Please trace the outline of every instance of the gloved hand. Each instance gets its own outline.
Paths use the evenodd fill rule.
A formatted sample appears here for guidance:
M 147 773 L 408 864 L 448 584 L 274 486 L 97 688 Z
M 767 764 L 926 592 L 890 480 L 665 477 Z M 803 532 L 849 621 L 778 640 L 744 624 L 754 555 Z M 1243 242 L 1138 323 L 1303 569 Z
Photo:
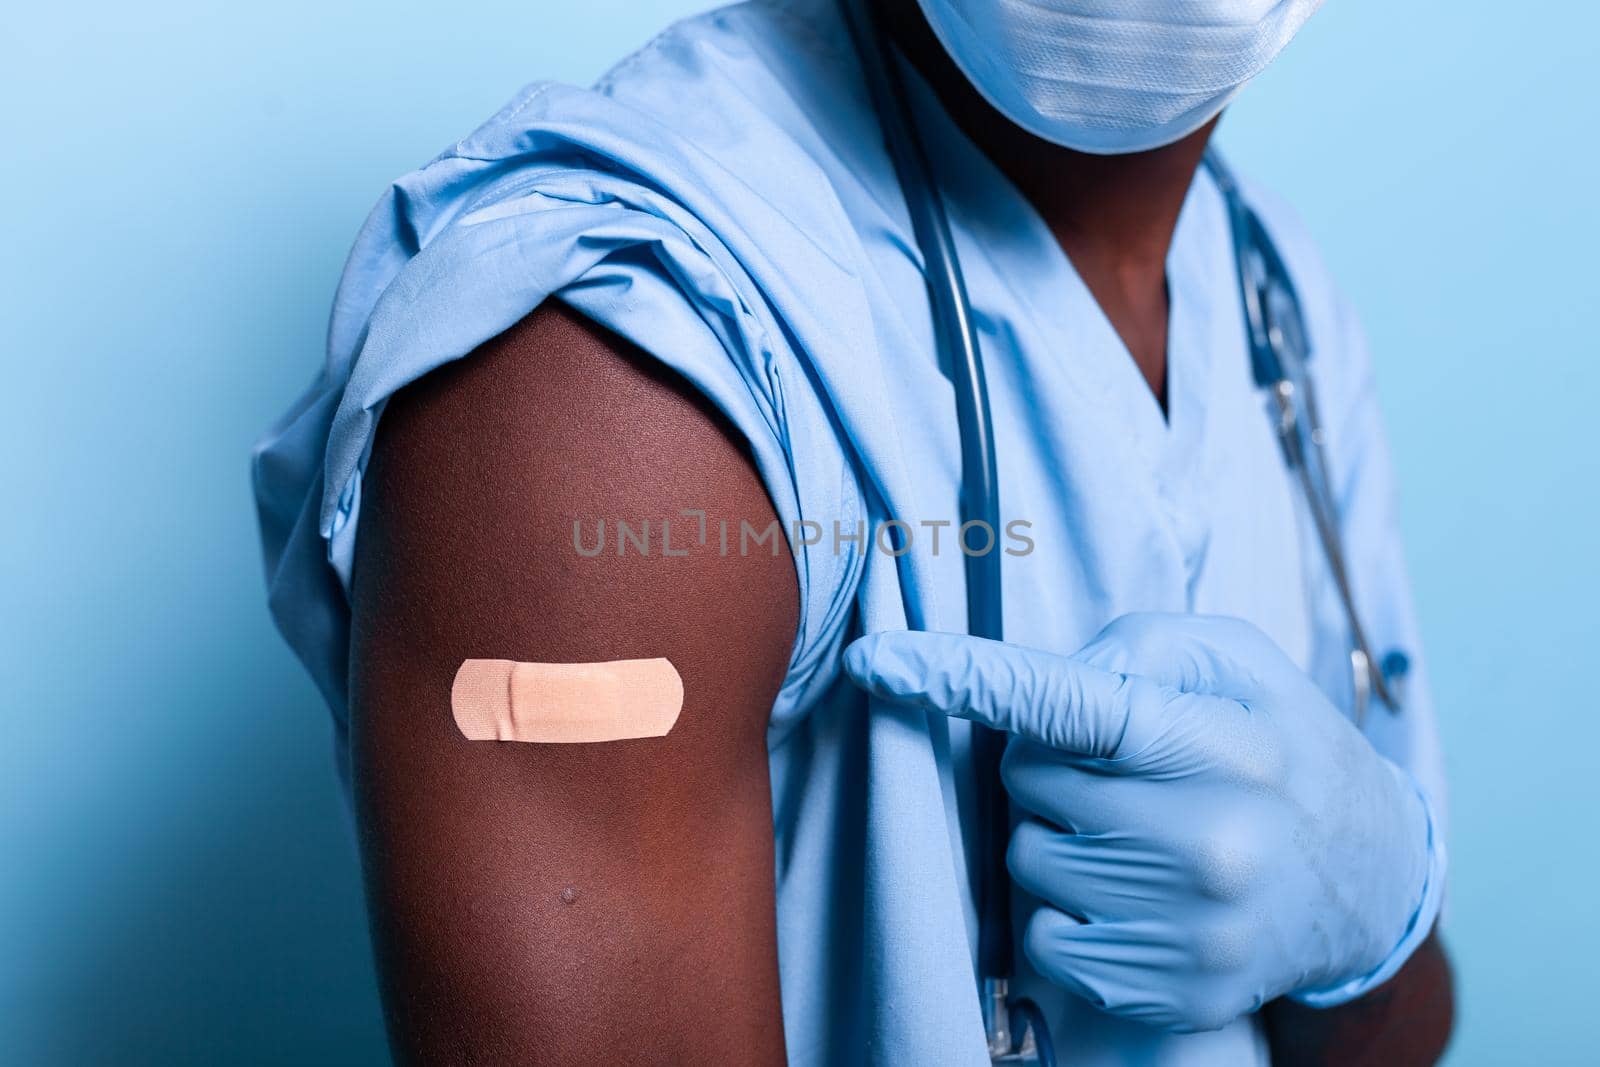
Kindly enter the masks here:
M 1014 734 L 1002 766 L 1005 785 L 1016 804 L 1037 817 L 1022 821 L 1009 844 L 1008 863 L 1016 884 L 1046 902 L 1027 922 L 1024 950 L 1041 975 L 1110 1012 L 1179 1031 L 1214 1029 L 1284 993 L 1320 1007 L 1352 999 L 1391 976 L 1429 932 L 1442 894 L 1443 854 L 1425 801 L 1408 775 L 1380 755 L 1267 636 L 1238 619 L 1181 615 L 1131 615 L 1118 619 L 1073 658 L 950 633 L 889 632 L 866 635 L 848 648 L 844 665 L 855 682 L 882 698 L 979 722 Z

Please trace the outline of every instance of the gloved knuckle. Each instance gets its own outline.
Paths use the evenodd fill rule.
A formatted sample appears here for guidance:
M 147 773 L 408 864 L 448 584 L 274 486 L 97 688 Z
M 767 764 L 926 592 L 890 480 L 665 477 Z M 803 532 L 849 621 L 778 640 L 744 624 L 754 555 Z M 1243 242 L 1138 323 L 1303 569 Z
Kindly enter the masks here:
M 1281 736 L 1263 719 L 1245 719 L 1237 730 L 1230 731 L 1229 743 L 1224 750 L 1224 758 L 1231 778 L 1247 788 L 1272 793 L 1280 792 L 1286 784 L 1288 765 L 1287 755 Z
M 1219 617 L 1218 622 L 1232 640 L 1239 642 L 1242 646 L 1248 647 L 1271 641 L 1266 634 L 1254 623 L 1246 619 L 1234 616 Z
M 1219 823 L 1202 835 L 1192 854 L 1193 877 L 1197 891 L 1208 899 L 1226 904 L 1238 904 L 1250 898 L 1258 888 L 1267 868 L 1268 853 L 1257 834 L 1234 823 Z
M 1007 849 L 1007 867 L 1020 885 L 1036 892 L 1041 882 L 1039 874 L 1050 843 L 1049 839 L 1051 832 L 1041 824 L 1032 820 L 1025 820 L 1016 827 Z
M 1150 613 L 1134 612 L 1115 617 L 1103 630 L 1102 636 L 1114 638 L 1120 641 L 1138 641 L 1149 631 L 1153 617 Z
M 1065 971 L 1065 962 L 1057 934 L 1063 917 L 1046 908 L 1040 908 L 1030 919 L 1024 932 L 1023 947 L 1025 955 L 1043 975 L 1059 982 Z
M 1103 634 L 1121 636 L 1130 636 L 1138 633 L 1150 626 L 1152 620 L 1158 617 L 1155 613 L 1134 611 L 1126 613 L 1115 618 L 1104 627 Z
M 1164 616 L 1153 613 L 1131 613 L 1118 618 L 1108 625 L 1104 633 L 1123 649 L 1121 669 L 1133 669 L 1146 668 L 1163 655 L 1165 645 L 1163 623 Z
M 1215 976 L 1239 972 L 1248 968 L 1254 954 L 1254 931 L 1248 924 L 1225 919 L 1203 924 L 1195 936 L 1193 950 L 1196 969 L 1203 974 Z
M 1186 998 L 1180 1010 L 1178 1025 L 1173 1028 L 1181 1032 L 1202 1032 L 1218 1030 L 1229 1024 L 1238 1015 L 1226 1001 L 1208 991 Z
M 1032 768 L 1036 761 L 1034 746 L 1024 740 L 1014 738 L 1008 744 L 1002 756 L 1000 769 L 1002 784 L 1010 795 L 1020 803 L 1027 790 Z

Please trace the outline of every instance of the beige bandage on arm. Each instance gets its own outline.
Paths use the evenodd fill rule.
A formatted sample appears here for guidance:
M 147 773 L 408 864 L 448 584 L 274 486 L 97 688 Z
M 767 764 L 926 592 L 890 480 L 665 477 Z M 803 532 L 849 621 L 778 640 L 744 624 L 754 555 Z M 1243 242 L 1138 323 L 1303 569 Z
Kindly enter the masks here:
M 683 699 L 682 681 L 673 665 L 665 658 L 590 663 L 549 664 L 486 659 L 465 659 L 455 676 L 451 697 L 454 720 L 466 739 L 554 743 L 598 742 L 664 736 L 678 719 Z

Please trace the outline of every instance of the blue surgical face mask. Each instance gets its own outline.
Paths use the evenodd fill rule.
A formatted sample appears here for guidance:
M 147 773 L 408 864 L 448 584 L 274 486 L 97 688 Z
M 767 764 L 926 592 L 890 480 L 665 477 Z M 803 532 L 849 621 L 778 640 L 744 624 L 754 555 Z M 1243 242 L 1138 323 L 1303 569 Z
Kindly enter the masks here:
M 1018 125 L 1051 142 L 1082 151 L 1109 154 L 1143 151 L 1177 141 L 1216 116 L 1246 83 L 1276 58 L 1322 0 L 920 0 L 924 13 L 955 62 L 992 105 Z

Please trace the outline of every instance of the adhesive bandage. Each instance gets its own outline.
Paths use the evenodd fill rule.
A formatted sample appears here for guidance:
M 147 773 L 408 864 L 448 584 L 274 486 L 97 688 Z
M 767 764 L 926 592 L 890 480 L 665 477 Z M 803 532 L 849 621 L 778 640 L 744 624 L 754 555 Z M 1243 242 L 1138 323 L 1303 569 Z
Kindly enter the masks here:
M 666 658 L 587 663 L 535 663 L 488 659 L 465 659 L 455 677 L 450 698 L 455 722 L 466 739 L 552 743 L 580 743 L 656 737 L 666 735 L 677 721 L 683 702 L 683 685 L 678 672 Z

